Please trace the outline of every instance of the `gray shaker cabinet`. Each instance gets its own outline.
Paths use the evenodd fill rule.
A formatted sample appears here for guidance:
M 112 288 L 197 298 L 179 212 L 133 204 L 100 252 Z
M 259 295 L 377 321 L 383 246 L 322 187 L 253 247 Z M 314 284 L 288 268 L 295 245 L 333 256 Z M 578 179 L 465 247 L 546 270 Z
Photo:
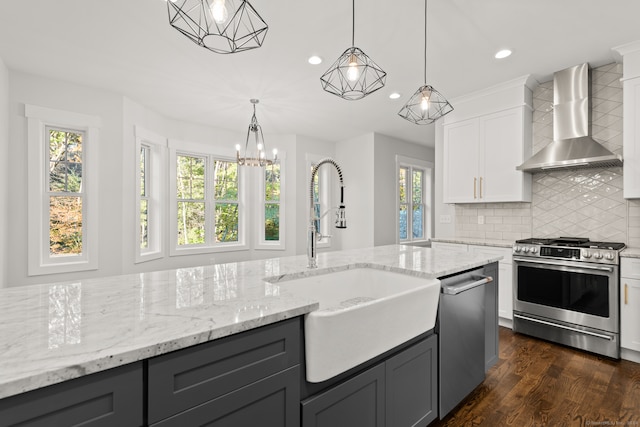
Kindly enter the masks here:
M 255 424 L 284 427 L 293 427 L 299 425 L 300 413 L 300 378 L 301 318 L 294 318 L 149 359 L 148 364 L 148 421 L 150 425 L 167 426 L 205 425 L 218 426 L 249 426 Z
M 437 335 L 433 335 L 399 352 L 374 366 L 339 383 L 322 392 L 310 397 L 302 402 L 302 427 L 350 427 L 355 426 L 386 427 L 399 427 L 426 426 L 437 417 Z
M 41 427 L 65 427 L 69 426 L 108 427 L 116 426 L 129 427 L 142 426 L 144 405 L 143 362 L 137 362 L 60 383 L 0 400 L 0 426 Z

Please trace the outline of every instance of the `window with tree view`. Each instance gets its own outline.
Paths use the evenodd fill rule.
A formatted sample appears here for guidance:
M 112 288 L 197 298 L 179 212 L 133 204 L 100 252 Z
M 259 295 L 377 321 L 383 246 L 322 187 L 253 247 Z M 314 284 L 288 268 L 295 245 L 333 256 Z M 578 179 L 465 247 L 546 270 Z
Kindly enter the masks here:
M 48 184 L 46 194 L 49 205 L 49 250 L 51 256 L 81 255 L 83 251 L 83 201 L 84 197 L 83 178 L 83 143 L 85 135 L 83 131 L 46 127 L 46 133 L 48 137 Z
M 238 196 L 238 164 L 234 162 L 214 160 L 214 180 L 215 220 L 215 230 L 216 242 L 238 242 L 239 209 Z
M 276 164 L 265 167 L 264 172 L 264 216 L 264 241 L 280 241 L 280 206 L 281 184 L 281 168 L 280 164 Z
M 399 238 L 401 241 L 412 240 L 421 240 L 426 238 L 425 231 L 425 170 L 409 166 L 401 166 L 399 169 L 398 185 L 399 203 Z
M 203 244 L 205 241 L 205 158 L 201 157 L 182 155 L 177 155 L 177 178 L 176 182 L 177 186 L 177 215 L 178 245 L 186 245 Z
M 143 250 L 149 248 L 149 174 L 150 148 L 147 146 L 141 146 L 140 151 L 140 163 L 139 167 L 140 173 L 140 203 L 139 208 L 140 222 L 140 249 Z
M 239 192 L 239 170 L 236 162 L 217 159 L 207 155 L 198 155 L 176 154 L 176 188 L 177 216 L 176 220 L 177 228 L 177 246 L 183 248 L 197 245 L 205 247 L 223 244 L 240 243 L 240 236 L 241 210 Z

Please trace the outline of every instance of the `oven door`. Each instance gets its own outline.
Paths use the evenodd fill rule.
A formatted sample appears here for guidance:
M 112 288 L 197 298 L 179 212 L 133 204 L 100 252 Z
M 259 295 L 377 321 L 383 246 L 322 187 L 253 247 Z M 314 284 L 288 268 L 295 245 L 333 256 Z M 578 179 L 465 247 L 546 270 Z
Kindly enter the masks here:
M 615 333 L 619 332 L 618 266 L 587 263 L 564 260 L 540 259 L 536 260 L 514 257 L 514 311 L 540 316 L 545 318 Z

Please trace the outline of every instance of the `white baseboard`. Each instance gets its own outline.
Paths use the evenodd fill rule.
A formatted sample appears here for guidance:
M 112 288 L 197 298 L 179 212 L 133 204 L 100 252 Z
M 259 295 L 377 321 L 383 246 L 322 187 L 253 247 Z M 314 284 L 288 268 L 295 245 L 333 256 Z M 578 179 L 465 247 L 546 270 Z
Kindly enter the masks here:
M 631 361 L 636 363 L 640 363 L 640 352 L 634 350 L 623 348 L 621 348 L 621 358 L 625 360 Z
M 499 317 L 498 320 L 499 326 L 502 326 L 511 329 L 513 329 L 513 321 L 514 320 L 501 317 Z

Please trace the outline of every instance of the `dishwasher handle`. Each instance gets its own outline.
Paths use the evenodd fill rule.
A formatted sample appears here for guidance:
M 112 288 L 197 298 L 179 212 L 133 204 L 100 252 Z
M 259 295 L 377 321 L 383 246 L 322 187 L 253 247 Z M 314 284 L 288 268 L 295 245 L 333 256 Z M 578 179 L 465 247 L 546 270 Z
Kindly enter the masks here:
M 464 282 L 460 284 L 450 285 L 445 285 L 441 288 L 443 293 L 449 295 L 456 295 L 479 286 L 481 286 L 492 282 L 493 278 L 490 276 L 476 276 L 472 279 L 480 279 L 470 282 Z

